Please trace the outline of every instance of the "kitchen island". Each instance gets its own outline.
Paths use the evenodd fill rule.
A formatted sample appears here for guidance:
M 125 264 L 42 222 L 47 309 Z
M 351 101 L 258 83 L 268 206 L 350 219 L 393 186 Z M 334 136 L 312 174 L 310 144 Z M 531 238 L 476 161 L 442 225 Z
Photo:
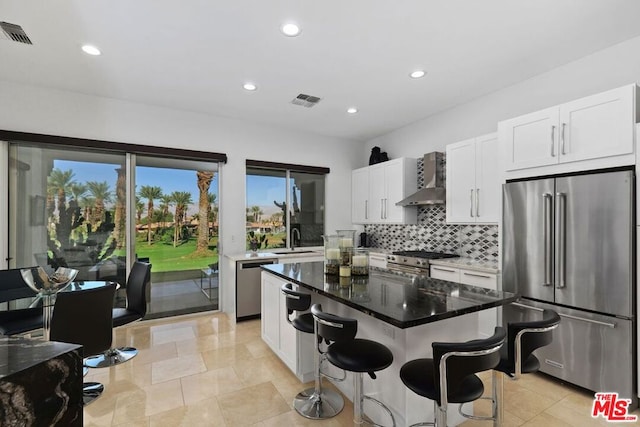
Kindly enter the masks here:
M 315 350 L 312 337 L 296 330 L 286 322 L 284 299 L 279 288 L 285 283 L 293 283 L 301 291 L 310 291 L 313 303 L 321 303 L 324 311 L 358 320 L 358 337 L 372 339 L 389 347 L 394 356 L 394 363 L 385 370 L 377 373 L 379 379 L 373 380 L 365 376 L 365 392 L 382 401 L 392 410 L 399 426 L 432 419 L 432 404 L 405 388 L 398 375 L 400 367 L 407 361 L 422 357 L 431 357 L 431 343 L 435 341 L 464 341 L 478 338 L 478 311 L 514 302 L 518 297 L 514 294 L 440 280 L 371 268 L 368 276 L 341 278 L 324 275 L 324 262 L 308 263 L 282 264 L 264 266 L 262 276 L 262 335 L 264 340 L 303 382 L 312 379 L 312 355 Z M 353 396 L 353 385 L 349 374 L 347 381 L 333 383 L 348 397 Z M 449 413 L 449 425 L 455 425 L 463 421 L 452 404 Z M 377 407 L 364 405 L 366 413 L 377 420 L 384 420 L 384 415 L 377 411 Z M 340 377 L 341 372 L 330 366 L 323 366 L 323 370 Z

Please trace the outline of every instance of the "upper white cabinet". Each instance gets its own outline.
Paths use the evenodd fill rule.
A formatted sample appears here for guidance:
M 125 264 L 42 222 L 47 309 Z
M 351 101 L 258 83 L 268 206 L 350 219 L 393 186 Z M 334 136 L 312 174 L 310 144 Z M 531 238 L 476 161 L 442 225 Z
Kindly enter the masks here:
M 505 169 L 509 171 L 595 159 L 633 154 L 636 116 L 636 94 L 637 86 L 634 84 L 577 100 L 508 120 L 499 123 L 499 131 L 505 151 Z
M 417 212 L 415 208 L 400 207 L 395 204 L 417 190 L 417 159 L 405 158 L 399 158 L 352 171 L 352 223 L 379 223 L 410 224 L 416 222 Z
M 447 145 L 446 150 L 447 155 L 446 168 L 446 219 L 448 223 L 497 223 L 500 215 L 500 169 L 497 165 L 498 159 L 498 139 L 496 133 L 491 134 Z

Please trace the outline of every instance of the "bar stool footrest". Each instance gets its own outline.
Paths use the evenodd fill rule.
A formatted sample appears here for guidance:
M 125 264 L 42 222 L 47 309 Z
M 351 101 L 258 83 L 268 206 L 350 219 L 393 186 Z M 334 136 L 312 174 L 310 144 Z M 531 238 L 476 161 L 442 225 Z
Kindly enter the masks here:
M 372 397 L 367 395 L 363 395 L 362 398 L 377 404 L 379 406 L 388 414 L 392 422 L 392 427 L 396 427 L 395 416 L 394 418 L 393 414 L 389 408 L 384 404 L 380 401 Z M 377 427 L 386 427 L 372 422 L 370 423 L 366 421 L 364 422 L 368 424 Z M 356 419 L 353 423 L 357 423 Z
M 470 414 L 463 412 L 463 406 L 465 403 L 469 403 L 471 402 L 460 403 L 458 410 L 459 414 L 468 419 L 484 421 L 495 420 L 495 416 L 478 416 Z M 483 399 L 484 400 L 489 400 L 495 403 L 493 398 L 488 396 L 486 397 L 481 397 L 477 400 Z

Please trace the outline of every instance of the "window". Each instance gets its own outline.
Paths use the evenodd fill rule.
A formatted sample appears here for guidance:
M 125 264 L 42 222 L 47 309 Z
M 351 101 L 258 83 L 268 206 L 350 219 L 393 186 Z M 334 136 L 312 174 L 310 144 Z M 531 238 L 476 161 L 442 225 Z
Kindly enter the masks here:
M 323 245 L 325 190 L 325 175 L 329 170 L 325 168 L 320 168 L 262 162 L 247 160 L 246 191 L 246 212 L 247 250 L 319 246 Z

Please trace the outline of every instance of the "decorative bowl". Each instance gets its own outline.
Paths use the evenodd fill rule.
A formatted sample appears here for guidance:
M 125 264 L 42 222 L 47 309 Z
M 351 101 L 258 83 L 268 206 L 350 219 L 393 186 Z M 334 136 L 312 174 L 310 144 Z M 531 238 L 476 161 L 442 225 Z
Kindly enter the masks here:
M 36 292 L 40 292 L 42 290 L 54 291 L 66 285 L 70 282 L 74 280 L 78 273 L 78 270 L 64 267 L 59 267 L 50 277 L 41 266 L 21 269 L 21 274 L 26 284 Z

